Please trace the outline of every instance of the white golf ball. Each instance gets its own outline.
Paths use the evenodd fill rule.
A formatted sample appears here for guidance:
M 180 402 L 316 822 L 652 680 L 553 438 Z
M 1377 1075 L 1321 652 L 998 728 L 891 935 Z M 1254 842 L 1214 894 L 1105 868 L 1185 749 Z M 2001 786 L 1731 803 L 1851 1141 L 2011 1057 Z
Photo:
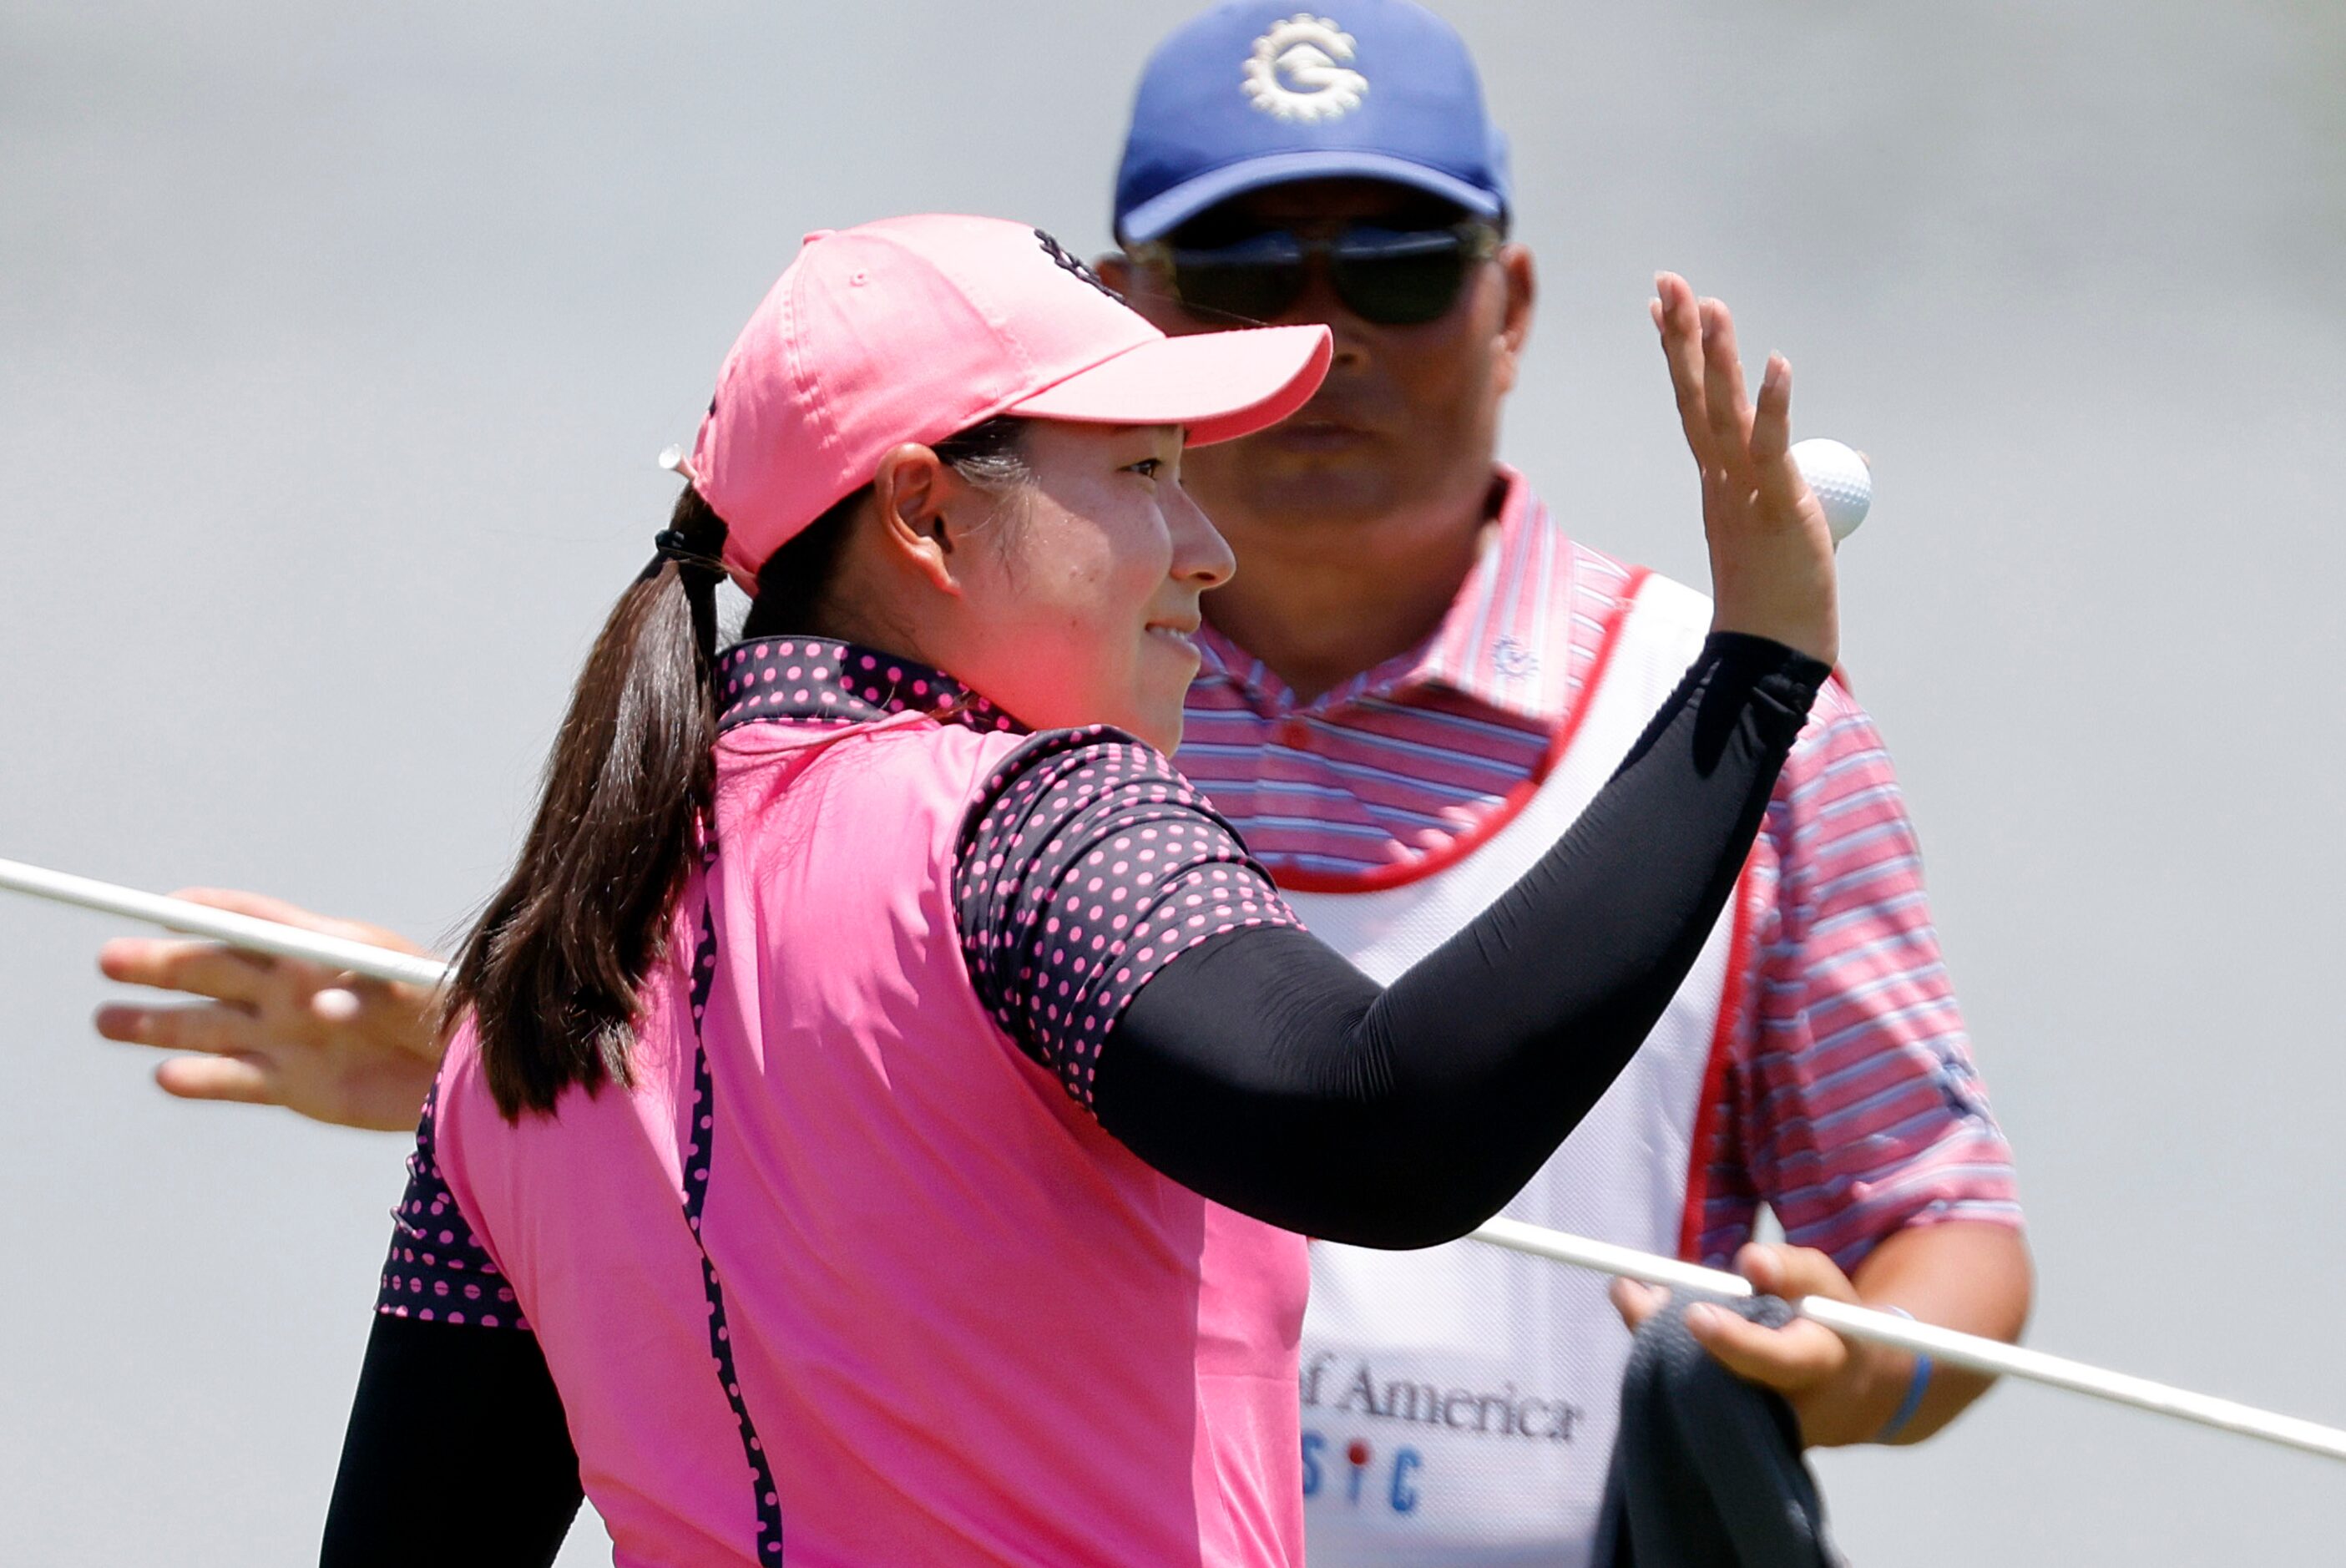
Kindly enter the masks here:
M 1872 486 L 1870 466 L 1859 453 L 1841 442 L 1824 438 L 1810 438 L 1794 443 L 1789 453 L 1822 506 L 1833 541 L 1837 545 L 1859 528 L 1870 508 Z

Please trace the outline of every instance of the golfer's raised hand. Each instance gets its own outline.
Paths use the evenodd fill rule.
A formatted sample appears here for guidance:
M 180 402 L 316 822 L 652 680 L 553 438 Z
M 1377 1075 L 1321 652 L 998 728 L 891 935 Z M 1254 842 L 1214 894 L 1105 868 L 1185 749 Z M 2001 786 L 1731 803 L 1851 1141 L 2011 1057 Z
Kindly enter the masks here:
M 98 966 L 112 980 L 203 997 L 203 1003 L 153 1006 L 110 1003 L 97 1011 L 95 1027 L 107 1038 L 179 1053 L 157 1067 L 157 1083 L 178 1097 L 278 1105 L 321 1122 L 385 1130 L 413 1130 L 442 1052 L 430 1021 L 434 994 L 424 988 L 358 977 L 306 961 L 238 952 L 204 941 L 169 938 L 114 940 L 100 950 Z M 382 928 L 323 917 L 263 895 L 195 888 L 175 897 L 413 954 L 424 950 Z
M 1667 359 L 1685 437 L 1699 470 L 1715 601 L 1714 628 L 1767 636 L 1831 664 L 1838 653 L 1837 595 L 1832 545 L 1824 513 L 1790 457 L 1790 367 L 1780 354 L 1769 357 L 1756 405 L 1748 398 L 1730 313 L 1718 299 L 1697 299 L 1687 281 L 1674 274 L 1660 273 L 1649 308 Z

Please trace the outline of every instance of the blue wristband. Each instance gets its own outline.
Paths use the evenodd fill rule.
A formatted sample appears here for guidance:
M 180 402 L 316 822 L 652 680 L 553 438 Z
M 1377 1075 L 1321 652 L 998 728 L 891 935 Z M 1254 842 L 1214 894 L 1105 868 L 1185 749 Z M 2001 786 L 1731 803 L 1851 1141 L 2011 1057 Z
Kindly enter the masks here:
M 1927 1390 L 1933 1369 L 1933 1362 L 1927 1353 L 1917 1352 L 1912 1374 L 1900 1405 L 1876 1435 L 1875 1442 L 1887 1443 L 1893 1441 L 1915 1413 Z M 1888 1306 L 1882 1308 L 1910 1321 L 1914 1321 L 1912 1314 L 1901 1307 Z

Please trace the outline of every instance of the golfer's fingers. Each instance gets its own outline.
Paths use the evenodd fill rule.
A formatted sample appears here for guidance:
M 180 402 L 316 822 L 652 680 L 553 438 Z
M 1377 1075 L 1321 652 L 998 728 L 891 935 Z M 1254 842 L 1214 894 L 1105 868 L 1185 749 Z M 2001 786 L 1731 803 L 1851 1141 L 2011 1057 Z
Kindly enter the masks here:
M 1789 453 L 1790 443 L 1790 366 L 1783 355 L 1771 353 L 1767 361 L 1752 421 L 1749 449 L 1752 463 L 1752 477 L 1765 504 L 1780 518 L 1790 518 L 1806 489 L 1806 483 Z
M 277 1075 L 264 1059 L 240 1057 L 193 1056 L 174 1058 L 158 1065 L 154 1080 L 167 1093 L 181 1098 L 260 1104 L 278 1104 Z
M 1743 1378 L 1789 1394 L 1800 1392 L 1835 1375 L 1846 1362 L 1849 1349 L 1838 1335 L 1818 1324 L 1798 1319 L 1780 1329 L 1767 1329 L 1726 1308 L 1706 1303 L 1688 1309 L 1686 1320 L 1692 1337 L 1730 1370 Z
M 1608 1286 L 1608 1298 L 1627 1327 L 1634 1332 L 1668 1303 L 1668 1289 L 1617 1276 Z
M 1732 317 L 1723 300 L 1706 299 L 1700 302 L 1704 404 L 1714 456 L 1720 465 L 1738 477 L 1749 476 L 1751 410 L 1746 393 Z
M 254 1017 L 242 1010 L 224 1003 L 160 1008 L 110 1004 L 99 1008 L 93 1020 L 97 1033 L 105 1038 L 176 1052 L 199 1052 L 217 1055 L 246 1053 L 257 1047 Z
M 97 966 L 107 978 L 122 983 L 192 993 L 230 1003 L 251 1003 L 258 1000 L 275 961 L 204 941 L 142 938 L 112 940 L 100 947 Z
M 1659 332 L 1683 432 L 1698 464 L 1708 470 L 1712 438 L 1705 412 L 1701 332 L 1698 307 L 1691 288 L 1678 275 L 1662 271 L 1655 277 L 1656 296 L 1649 303 L 1649 313 Z
M 1790 444 L 1790 419 L 1791 383 L 1790 361 L 1780 353 L 1770 353 L 1766 361 L 1759 396 L 1754 408 L 1749 448 L 1755 462 L 1763 462 L 1786 455 Z

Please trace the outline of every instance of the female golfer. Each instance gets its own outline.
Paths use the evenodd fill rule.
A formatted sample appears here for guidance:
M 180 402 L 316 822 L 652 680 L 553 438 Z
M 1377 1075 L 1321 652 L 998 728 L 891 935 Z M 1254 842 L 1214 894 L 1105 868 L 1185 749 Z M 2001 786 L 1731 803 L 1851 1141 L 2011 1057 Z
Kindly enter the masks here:
M 1229 552 L 1178 483 L 1182 447 L 1259 430 L 1310 399 L 1331 364 L 1324 327 L 1163 338 L 1045 235 L 1000 220 L 923 216 L 812 237 L 731 351 L 658 557 L 619 603 L 582 673 L 519 863 L 463 950 L 450 997 L 454 1035 L 420 1136 L 327 1529 L 327 1563 L 548 1560 L 585 1486 L 627 1563 L 1295 1565 L 1302 1543 L 1295 1348 L 1307 1278 L 1302 1234 L 1400 1247 L 1454 1237 L 1502 1206 L 1603 1091 L 1668 1000 L 1716 916 L 1834 647 L 1833 567 L 1823 519 L 1786 458 L 1790 380 L 1780 361 L 1747 405 L 1724 313 L 1665 341 L 1705 484 L 1718 631 L 1600 799 L 1526 878 L 1450 943 L 1382 990 L 1303 932 L 1230 830 L 1171 768 L 1203 594 L 1229 575 Z M 754 593 L 743 639 L 719 653 L 712 594 L 728 572 Z

